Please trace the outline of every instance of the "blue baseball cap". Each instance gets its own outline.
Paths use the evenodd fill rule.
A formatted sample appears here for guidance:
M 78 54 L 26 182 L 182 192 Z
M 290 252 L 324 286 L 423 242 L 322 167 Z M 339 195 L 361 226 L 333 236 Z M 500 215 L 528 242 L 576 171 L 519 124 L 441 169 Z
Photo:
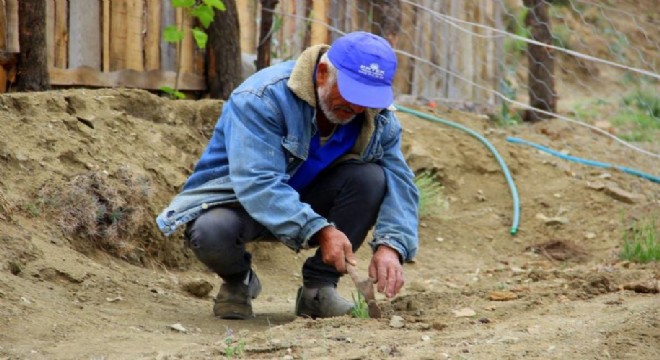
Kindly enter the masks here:
M 337 82 L 340 94 L 346 100 L 356 105 L 372 108 L 386 108 L 392 104 L 394 98 L 392 88 L 392 84 L 397 66 L 397 61 L 395 53 L 391 46 L 384 38 L 367 32 L 357 31 L 345 35 L 339 38 L 332 44 L 328 53 L 328 58 L 337 70 Z

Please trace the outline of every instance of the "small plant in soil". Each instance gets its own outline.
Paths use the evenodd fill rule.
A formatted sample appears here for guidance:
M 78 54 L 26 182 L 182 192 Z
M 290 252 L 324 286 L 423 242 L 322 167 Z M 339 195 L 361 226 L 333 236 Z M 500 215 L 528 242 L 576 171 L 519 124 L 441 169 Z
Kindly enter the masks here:
M 658 231 L 656 225 L 656 221 L 654 217 L 650 217 L 636 221 L 630 228 L 625 230 L 623 248 L 620 255 L 622 259 L 634 262 L 645 263 L 656 261 L 660 261 L 660 239 L 658 236 Z
M 444 186 L 438 181 L 437 181 L 433 173 L 429 171 L 424 171 L 416 176 L 414 181 L 419 191 L 420 200 L 419 201 L 419 218 L 438 214 L 442 210 L 447 208 L 447 203 L 443 196 Z
M 368 306 L 364 297 L 358 291 L 357 295 L 353 292 L 352 297 L 355 306 L 351 309 L 350 315 L 355 318 L 362 319 L 368 319 L 369 317 L 368 310 Z

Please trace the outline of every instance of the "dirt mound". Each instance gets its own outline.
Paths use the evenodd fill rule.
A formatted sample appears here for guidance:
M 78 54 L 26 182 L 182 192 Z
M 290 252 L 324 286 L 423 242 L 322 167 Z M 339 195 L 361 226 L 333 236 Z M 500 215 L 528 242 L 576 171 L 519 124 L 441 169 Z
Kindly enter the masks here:
M 616 260 L 625 230 L 635 220 L 652 215 L 660 203 L 659 185 L 629 174 L 572 163 L 505 140 L 511 134 L 573 155 L 635 168 L 651 173 L 658 170 L 659 160 L 634 152 L 585 129 L 557 121 L 499 129 L 484 117 L 443 109 L 432 110 L 435 115 L 467 126 L 485 135 L 505 159 L 519 190 L 522 216 L 517 236 L 509 234 L 513 219 L 512 198 L 496 160 L 484 145 L 461 131 L 400 113 L 404 129 L 404 152 L 416 173 L 427 172 L 442 184 L 442 207 L 421 220 L 419 257 L 405 267 L 407 284 L 400 297 L 390 301 L 379 298 L 386 315 L 382 320 L 342 318 L 323 320 L 296 319 L 293 314 L 295 291 L 300 283 L 300 266 L 309 252 L 296 254 L 277 243 L 254 244 L 251 248 L 265 290 L 255 302 L 256 319 L 242 323 L 213 319 L 210 303 L 220 280 L 201 267 L 182 243 L 180 232 L 167 239 L 158 232 L 152 219 L 180 188 L 207 142 L 221 108 L 221 101 L 172 101 L 138 90 L 71 90 L 0 96 L 0 311 L 0 358 L 41 359 L 109 358 L 114 359 L 206 359 L 235 352 L 246 358 L 329 358 L 378 359 L 388 357 L 415 358 L 555 358 L 614 357 L 655 358 L 660 356 L 657 293 L 634 290 L 656 288 L 660 275 L 658 265 L 638 265 Z M 369 253 L 358 251 L 359 267 L 365 273 Z M 352 290 L 350 281 L 342 281 L 340 291 L 350 299 Z M 660 150 L 657 144 L 645 145 L 654 152 Z M 75 209 L 70 203 L 86 205 Z

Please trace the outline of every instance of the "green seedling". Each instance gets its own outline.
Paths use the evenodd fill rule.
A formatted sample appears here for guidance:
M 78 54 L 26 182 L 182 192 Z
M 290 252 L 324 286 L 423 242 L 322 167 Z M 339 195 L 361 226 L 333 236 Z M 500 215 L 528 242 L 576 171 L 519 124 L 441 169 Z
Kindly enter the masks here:
M 362 319 L 369 319 L 368 306 L 364 297 L 359 293 L 352 293 L 352 298 L 355 306 L 351 310 L 350 315 L 355 318 Z
M 621 259 L 635 262 L 644 263 L 660 261 L 660 238 L 658 238 L 656 223 L 655 218 L 648 218 L 635 222 L 631 228 L 625 230 L 624 235 L 624 244 L 620 255 Z

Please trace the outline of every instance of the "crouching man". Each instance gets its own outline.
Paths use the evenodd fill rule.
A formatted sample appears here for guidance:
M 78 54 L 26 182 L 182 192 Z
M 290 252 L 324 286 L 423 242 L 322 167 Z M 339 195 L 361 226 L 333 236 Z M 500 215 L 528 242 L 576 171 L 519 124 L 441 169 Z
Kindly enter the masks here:
M 364 32 L 354 32 L 337 39 L 331 46 L 319 45 L 306 49 L 296 61 L 287 61 L 259 71 L 234 90 L 224 107 L 207 147 L 180 192 L 156 219 L 160 228 L 167 236 L 184 224 L 187 244 L 201 261 L 223 279 L 213 310 L 216 316 L 226 319 L 245 319 L 253 317 L 252 302 L 261 292 L 261 284 L 251 265 L 251 254 L 244 249 L 247 242 L 274 237 L 295 251 L 318 246 L 315 255 L 307 259 L 302 268 L 303 285 L 298 289 L 295 313 L 300 316 L 319 317 L 341 316 L 349 313 L 353 304 L 340 296 L 336 289 L 339 279 L 346 271 L 346 263 L 355 264 L 354 252 L 362 245 L 369 230 L 375 226 L 370 244 L 373 254 L 369 267 L 369 275 L 377 284 L 378 291 L 389 297 L 395 296 L 404 284 L 403 263 L 415 256 L 418 247 L 417 228 L 418 192 L 413 181 L 413 174 L 405 162 L 400 147 L 402 129 L 393 112 L 387 109 L 393 102 L 392 82 L 397 67 L 395 52 L 383 38 Z

